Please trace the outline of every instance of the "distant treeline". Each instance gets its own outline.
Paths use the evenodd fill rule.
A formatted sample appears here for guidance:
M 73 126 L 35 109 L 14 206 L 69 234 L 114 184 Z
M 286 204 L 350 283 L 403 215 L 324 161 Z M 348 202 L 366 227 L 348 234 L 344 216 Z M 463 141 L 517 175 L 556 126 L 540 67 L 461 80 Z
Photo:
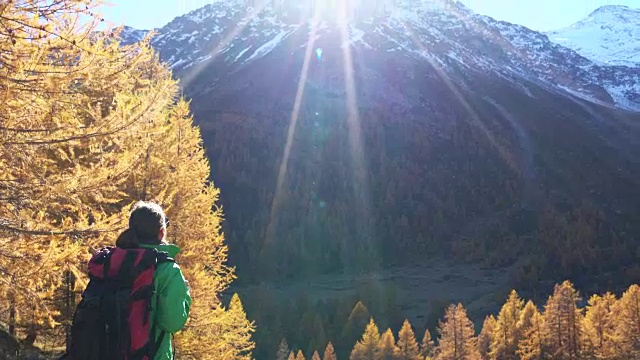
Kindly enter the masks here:
M 491 315 L 487 317 L 478 336 L 462 304 L 450 305 L 437 327 L 437 339 L 432 338 L 431 331 L 427 328 L 419 343 L 410 322 L 405 320 L 396 338 L 390 328 L 381 333 L 373 317 L 363 323 L 363 317 L 368 314 L 362 303 L 358 303 L 349 317 L 343 334 L 351 334 L 355 326 L 365 329 L 363 334 L 349 353 L 334 350 L 333 342 L 329 341 L 325 348 L 309 350 L 305 358 L 305 351 L 290 347 L 286 339 L 281 340 L 275 356 L 276 360 L 335 360 L 339 359 L 362 360 L 474 360 L 610 359 L 615 360 L 638 359 L 640 355 L 640 286 L 634 284 L 619 298 L 610 293 L 590 296 L 584 309 L 578 306 L 582 299 L 571 283 L 566 281 L 556 287 L 543 308 L 539 308 L 531 301 L 526 302 L 513 290 L 497 316 Z

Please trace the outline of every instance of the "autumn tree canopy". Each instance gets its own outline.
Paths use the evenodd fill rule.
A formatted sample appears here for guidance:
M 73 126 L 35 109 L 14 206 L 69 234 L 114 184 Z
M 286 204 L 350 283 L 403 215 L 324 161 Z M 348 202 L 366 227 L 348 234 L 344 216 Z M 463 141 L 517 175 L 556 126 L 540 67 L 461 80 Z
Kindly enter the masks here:
M 408 320 L 404 321 L 395 338 L 393 330 L 389 329 L 380 334 L 374 318 L 370 319 L 360 338 L 353 347 L 349 358 L 360 360 L 402 359 L 469 360 L 511 359 L 518 360 L 579 359 L 635 359 L 640 352 L 639 332 L 640 326 L 640 286 L 632 285 L 618 298 L 613 294 L 593 295 L 585 308 L 578 307 L 579 294 L 570 281 L 555 286 L 553 293 L 541 310 L 532 302 L 521 298 L 513 290 L 497 315 L 490 314 L 486 317 L 479 335 L 475 336 L 474 325 L 462 304 L 452 305 L 445 309 L 444 317 L 438 325 L 439 338 L 432 340 L 430 330 L 426 328 L 421 344 L 416 341 L 412 327 Z M 335 360 L 332 347 L 327 346 L 324 360 Z
M 65 337 L 50 330 L 68 322 L 75 299 L 86 283 L 85 263 L 94 251 L 103 246 L 113 244 L 119 231 L 124 230 L 130 205 L 137 200 L 152 200 L 162 204 L 171 220 L 168 239 L 183 248 L 178 260 L 190 284 L 194 301 L 190 320 L 178 339 L 177 353 L 183 358 L 205 358 L 217 352 L 227 358 L 242 359 L 251 357 L 253 324 L 247 320 L 239 298 L 234 297 L 227 309 L 218 297 L 234 278 L 233 270 L 225 265 L 227 253 L 221 228 L 222 211 L 217 206 L 219 191 L 209 180 L 210 169 L 203 150 L 199 131 L 193 124 L 187 102 L 178 99 L 179 87 L 166 66 L 160 63 L 147 38 L 136 44 L 124 46 L 119 43 L 117 31 L 96 31 L 101 19 L 94 12 L 99 2 L 84 0 L 18 0 L 0 3 L 0 94 L 4 100 L 0 103 L 0 271 L 0 322 L 7 324 L 12 335 L 34 337 L 40 334 L 57 334 L 59 344 Z
M 436 355 L 435 360 L 480 360 L 480 354 L 477 345 L 477 340 L 473 326 L 462 304 L 455 305 L 451 304 L 446 310 L 443 321 L 441 321 L 439 326 L 440 340 L 435 351 Z

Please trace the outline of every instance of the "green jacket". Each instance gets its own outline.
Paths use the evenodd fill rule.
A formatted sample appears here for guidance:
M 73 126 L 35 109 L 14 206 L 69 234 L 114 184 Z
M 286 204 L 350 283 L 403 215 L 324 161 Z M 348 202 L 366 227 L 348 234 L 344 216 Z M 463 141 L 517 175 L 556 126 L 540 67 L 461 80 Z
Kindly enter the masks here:
M 172 335 L 183 328 L 188 318 L 192 301 L 187 283 L 177 263 L 163 263 L 158 266 L 154 276 L 154 295 L 152 299 L 152 307 L 150 317 L 155 323 L 156 330 L 154 336 L 157 342 L 163 330 L 165 333 L 162 343 L 160 344 L 154 360 L 172 360 L 173 356 Z M 160 251 L 167 252 L 172 259 L 179 253 L 180 249 L 176 246 L 171 244 L 167 245 L 150 245 L 142 244 L 141 248 L 154 248 Z

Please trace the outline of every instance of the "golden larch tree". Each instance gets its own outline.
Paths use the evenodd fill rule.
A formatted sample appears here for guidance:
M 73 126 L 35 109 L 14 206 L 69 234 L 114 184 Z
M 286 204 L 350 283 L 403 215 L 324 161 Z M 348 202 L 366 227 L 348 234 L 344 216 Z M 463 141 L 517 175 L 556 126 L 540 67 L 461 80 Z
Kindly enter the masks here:
M 477 340 L 472 322 L 468 317 L 465 309 L 461 304 L 455 305 L 451 304 L 447 309 L 445 313 L 444 320 L 440 322 L 439 327 L 440 338 L 435 353 L 435 360 L 481 360 L 480 354 L 477 348 Z
M 636 359 L 640 358 L 640 286 L 636 285 L 632 285 L 622 296 L 618 303 L 619 307 L 617 311 L 616 329 L 615 334 L 621 350 L 621 355 L 626 356 L 630 359 Z
M 182 248 L 178 260 L 189 282 L 194 300 L 191 316 L 186 328 L 178 337 L 177 351 L 183 359 L 209 358 L 214 354 L 228 354 L 230 345 L 238 349 L 237 358 L 248 358 L 253 345 L 249 337 L 254 325 L 247 321 L 239 299 L 235 296 L 227 310 L 222 305 L 218 296 L 234 278 L 233 271 L 225 265 L 227 251 L 221 229 L 222 212 L 217 206 L 219 191 L 209 180 L 210 169 L 204 154 L 198 129 L 194 127 L 186 101 L 175 102 L 180 88 L 149 45 L 149 37 L 138 44 L 123 46 L 117 41 L 117 33 L 97 32 L 95 23 L 87 23 L 80 18 L 91 14 L 97 2 L 82 0 L 23 0 L 0 4 L 0 91 L 4 97 L 0 110 L 0 167 L 0 195 L 5 200 L 0 208 L 0 295 L 8 316 L 0 321 L 10 324 L 15 335 L 21 326 L 34 339 L 37 331 L 68 322 L 75 298 L 70 293 L 81 291 L 86 283 L 85 268 L 87 259 L 100 247 L 112 244 L 119 231 L 124 230 L 130 205 L 137 200 L 154 200 L 163 205 L 172 221 L 167 238 Z M 56 311 L 59 293 L 66 294 L 66 311 L 59 315 Z
M 219 338 L 215 340 L 211 339 L 209 344 L 201 347 L 197 347 L 190 344 L 187 348 L 193 353 L 197 351 L 195 358 L 207 358 L 211 357 L 223 359 L 249 360 L 253 357 L 251 355 L 255 345 L 251 339 L 254 328 L 254 324 L 247 320 L 241 301 L 238 295 L 234 293 L 227 310 L 221 307 L 212 313 L 218 317 L 212 318 L 213 322 L 203 325 L 212 327 L 213 331 Z M 190 334 L 187 330 L 186 334 Z
M 0 105 L 0 196 L 4 200 L 0 210 L 0 295 L 9 315 L 0 321 L 9 323 L 14 336 L 20 328 L 27 329 L 32 342 L 41 330 L 54 327 L 61 320 L 55 309 L 56 289 L 79 290 L 84 284 L 84 264 L 98 244 L 103 244 L 123 228 L 123 188 L 130 174 L 141 165 L 141 156 L 151 143 L 151 134 L 162 132 L 165 110 L 172 106 L 177 86 L 169 71 L 158 62 L 146 39 L 137 45 L 122 46 L 107 33 L 95 32 L 98 20 L 92 13 L 97 2 L 80 0 L 49 1 L 43 0 L 19 0 L 0 3 L 0 92 L 3 99 Z
M 375 323 L 373 318 L 371 318 L 362 336 L 361 340 L 356 343 L 352 351 L 350 356 L 350 360 L 374 360 L 377 352 L 378 346 L 380 340 L 380 336 L 378 328 Z
M 535 313 L 539 312 L 535 304 L 531 301 L 527 301 L 527 302 L 521 312 L 520 317 L 518 321 L 517 327 L 522 337 L 533 325 L 533 317 Z
M 375 359 L 378 360 L 398 360 L 398 349 L 396 345 L 395 340 L 393 333 L 391 329 L 387 329 L 382 335 L 378 344 L 378 347 Z
M 545 336 L 545 329 L 544 318 L 533 302 L 529 301 L 523 310 L 520 322 L 522 331 L 522 337 L 518 345 L 517 353 L 520 357 L 521 360 L 540 360 L 548 358 L 547 353 L 548 355 L 546 344 L 548 340 Z
M 426 329 L 420 346 L 420 353 L 424 359 L 428 358 L 432 358 L 434 350 L 435 346 L 431 333 L 429 329 Z
M 141 169 L 131 175 L 124 191 L 132 200 L 142 198 L 152 199 L 163 205 L 172 224 L 168 229 L 168 238 L 182 249 L 178 259 L 192 289 L 193 303 L 192 314 L 185 330 L 176 338 L 181 357 L 198 357 L 220 354 L 227 356 L 231 353 L 242 358 L 249 355 L 254 345 L 250 338 L 254 325 L 247 320 L 239 298 L 234 295 L 227 310 L 223 309 L 218 296 L 233 279 L 233 272 L 225 265 L 227 250 L 221 230 L 222 210 L 217 206 L 219 191 L 209 180 L 210 169 L 205 155 L 199 130 L 193 124 L 187 102 L 181 101 L 168 110 L 164 121 L 165 131 L 152 138 L 154 144 L 148 148 Z
M 495 331 L 496 323 L 496 318 L 492 315 L 490 315 L 485 318 L 480 334 L 478 336 L 478 349 L 483 360 L 484 359 L 489 359 L 490 348 L 492 340 L 493 335 Z
M 316 351 L 315 350 L 312 356 L 312 360 L 322 360 L 318 352 Z
M 505 304 L 501 309 L 497 317 L 490 347 L 489 357 L 493 360 L 517 360 L 517 356 L 516 352 L 521 335 L 518 327 L 518 323 L 524 303 L 515 290 L 512 290 Z
M 594 295 L 589 299 L 586 311 L 584 326 L 585 332 L 585 344 L 588 349 L 589 355 L 598 359 L 615 359 L 617 356 L 617 347 L 615 341 L 617 299 L 612 293 L 607 293 L 602 296 Z
M 330 342 L 329 342 L 326 347 L 324 353 L 323 360 L 337 360 L 334 347 L 332 343 Z
M 405 319 L 401 328 L 398 335 L 398 359 L 405 360 L 422 360 L 422 355 L 421 357 L 419 346 L 416 340 L 415 335 L 412 329 L 411 325 L 408 320 Z
M 305 360 L 305 357 L 302 351 L 303 350 L 299 350 L 296 355 L 295 358 L 295 360 Z
M 368 321 L 371 319 L 371 315 L 369 311 L 365 305 L 359 300 L 355 305 L 351 312 L 343 329 L 341 335 L 342 343 L 350 345 L 356 343 L 364 331 Z
M 545 327 L 544 332 L 550 354 L 555 359 L 561 360 L 568 359 L 577 359 L 582 355 L 583 325 L 583 315 L 577 304 L 580 299 L 578 292 L 574 289 L 573 285 L 570 281 L 565 281 L 560 285 L 556 285 L 552 296 L 550 296 L 545 307 L 544 318 L 544 323 Z

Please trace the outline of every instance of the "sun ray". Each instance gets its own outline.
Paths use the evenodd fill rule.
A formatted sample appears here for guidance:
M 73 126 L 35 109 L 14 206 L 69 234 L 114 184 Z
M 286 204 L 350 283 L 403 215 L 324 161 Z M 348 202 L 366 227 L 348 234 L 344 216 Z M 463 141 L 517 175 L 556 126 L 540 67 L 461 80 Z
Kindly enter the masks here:
M 266 242 L 271 243 L 275 235 L 275 228 L 277 219 L 277 215 L 282 199 L 282 190 L 287 171 L 288 164 L 300 110 L 306 86 L 308 73 L 316 38 L 317 25 L 318 23 L 315 14 L 311 24 L 311 29 L 308 42 L 306 47 L 304 59 L 293 108 L 290 118 L 285 145 L 284 151 L 281 159 L 277 178 L 276 189 L 272 203 L 270 217 L 266 233 Z
M 349 18 L 347 2 L 342 2 L 339 8 L 338 19 L 338 24 L 340 33 L 343 52 L 343 68 L 345 79 L 345 85 L 347 112 L 347 123 L 352 166 L 354 178 L 353 186 L 356 203 L 356 207 L 361 213 L 354 219 L 360 231 L 365 232 L 358 234 L 368 241 L 366 245 L 370 251 L 377 251 L 371 235 L 371 212 L 369 197 L 369 187 L 365 162 L 364 147 L 362 136 L 361 121 L 357 101 L 357 92 L 354 74 L 354 65 L 351 47 L 349 43 L 348 18 Z M 376 259 L 368 259 L 372 262 Z
M 499 144 L 489 130 L 482 121 L 479 115 L 474 111 L 472 107 L 446 73 L 441 66 L 428 57 L 423 55 L 423 56 L 430 64 L 436 72 L 436 74 L 445 84 L 463 107 L 470 117 L 472 125 L 476 126 L 488 140 L 492 146 L 496 149 L 501 157 L 509 164 L 511 164 L 510 158 L 507 151 Z M 419 49 L 421 54 L 425 54 L 429 51 L 410 26 L 409 26 L 404 22 L 402 22 L 403 27 L 413 42 Z M 454 12 L 453 12 L 456 16 L 460 16 Z

